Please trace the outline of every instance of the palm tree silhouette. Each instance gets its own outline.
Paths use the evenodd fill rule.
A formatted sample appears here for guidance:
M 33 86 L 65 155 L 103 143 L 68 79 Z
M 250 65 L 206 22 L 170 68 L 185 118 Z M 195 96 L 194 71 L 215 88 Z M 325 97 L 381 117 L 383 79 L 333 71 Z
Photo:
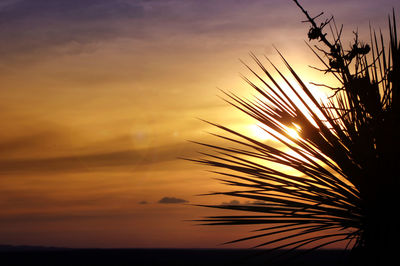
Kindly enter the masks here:
M 263 73 L 262 75 L 248 67 L 262 85 L 245 78 L 249 85 L 260 94 L 253 100 L 244 99 L 231 93 L 225 93 L 228 102 L 263 125 L 262 129 L 276 139 L 285 148 L 276 148 L 219 124 L 207 122 L 228 133 L 217 137 L 235 144 L 234 148 L 198 143 L 211 148 L 216 152 L 191 161 L 223 169 L 215 172 L 223 176 L 220 180 L 225 184 L 235 187 L 233 191 L 215 192 L 206 195 L 225 195 L 245 199 L 254 203 L 250 204 L 200 205 L 208 207 L 248 212 L 244 215 L 212 216 L 197 220 L 209 225 L 238 225 L 249 224 L 262 226 L 251 235 L 228 243 L 260 239 L 259 247 L 270 247 L 292 251 L 300 248 L 317 249 L 339 241 L 346 241 L 359 264 L 390 262 L 395 258 L 400 239 L 397 216 L 399 199 L 400 131 L 400 46 L 398 42 L 394 12 L 389 22 L 389 49 L 385 48 L 383 35 L 370 30 L 370 45 L 359 41 L 357 33 L 351 46 L 346 50 L 341 41 L 342 27 L 338 28 L 333 18 L 317 23 L 323 13 L 313 18 L 298 2 L 294 1 L 302 11 L 311 25 L 308 33 L 309 41 L 318 41 L 324 48 L 309 46 L 324 65 L 323 72 L 333 75 L 342 85 L 338 88 L 332 88 L 332 94 L 325 103 L 317 100 L 282 55 L 282 60 L 296 82 L 296 86 L 270 62 L 278 77 L 286 84 L 282 86 L 256 55 L 250 54 Z M 330 27 L 330 35 L 324 32 Z M 290 134 L 295 129 L 298 135 Z

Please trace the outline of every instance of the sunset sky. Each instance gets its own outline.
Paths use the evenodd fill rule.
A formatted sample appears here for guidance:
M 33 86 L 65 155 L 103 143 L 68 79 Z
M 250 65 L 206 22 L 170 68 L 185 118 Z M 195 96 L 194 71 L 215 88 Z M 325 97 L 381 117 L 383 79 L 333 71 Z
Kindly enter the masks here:
M 197 226 L 189 220 L 221 212 L 187 205 L 183 203 L 221 203 L 231 199 L 195 196 L 206 192 L 224 189 L 206 168 L 177 158 L 181 157 L 194 158 L 202 148 L 187 141 L 220 142 L 207 133 L 217 131 L 197 118 L 224 124 L 267 142 L 255 129 L 255 123 L 217 97 L 222 95 L 218 88 L 249 97 L 252 93 L 239 74 L 250 75 L 239 59 L 253 65 L 248 52 L 253 52 L 260 57 L 267 56 L 278 65 L 283 66 L 273 46 L 278 48 L 306 81 L 329 81 L 307 66 L 319 64 L 305 43 L 309 26 L 301 22 L 305 18 L 291 0 L 5 0 L 0 0 L 0 119 L 0 244 L 77 247 L 182 248 L 216 248 L 218 244 L 244 236 L 251 228 L 231 228 Z M 386 32 L 388 15 L 393 9 L 400 10 L 400 2 L 396 0 L 302 0 L 303 6 L 315 16 L 324 10 L 327 16 L 334 15 L 337 23 L 344 24 L 344 33 L 349 42 L 353 38 L 352 31 L 358 29 L 360 36 L 369 36 L 368 23 Z

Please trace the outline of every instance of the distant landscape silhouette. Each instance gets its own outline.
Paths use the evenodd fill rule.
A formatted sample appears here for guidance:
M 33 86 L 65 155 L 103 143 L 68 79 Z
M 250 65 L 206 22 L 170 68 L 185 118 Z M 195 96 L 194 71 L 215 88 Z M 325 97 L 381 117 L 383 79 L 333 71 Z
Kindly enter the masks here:
M 258 94 L 254 100 L 249 100 L 228 92 L 224 92 L 228 103 L 259 122 L 262 129 L 280 143 L 281 148 L 272 146 L 216 123 L 208 122 L 227 134 L 214 134 L 231 146 L 218 146 L 207 143 L 198 143 L 215 151 L 202 158 L 190 160 L 206 165 L 222 169 L 214 171 L 223 177 L 218 180 L 236 189 L 230 191 L 209 193 L 205 195 L 223 195 L 248 200 L 251 204 L 200 205 L 207 207 L 247 212 L 242 215 L 211 216 L 195 220 L 208 225 L 250 225 L 259 226 L 251 235 L 228 243 L 250 240 L 259 240 L 257 247 L 264 247 L 282 251 L 286 258 L 300 253 L 294 250 L 312 251 L 337 242 L 345 242 L 346 248 L 351 249 L 350 265 L 391 265 L 397 261 L 400 237 L 397 213 L 399 200 L 400 130 L 400 48 L 396 26 L 395 11 L 389 18 L 389 45 L 381 32 L 377 33 L 370 27 L 370 41 L 360 41 L 356 31 L 351 45 L 342 44 L 342 27 L 338 26 L 333 17 L 320 21 L 323 13 L 313 17 L 295 0 L 294 1 L 309 22 L 308 40 L 315 46 L 308 45 L 323 64 L 323 68 L 314 68 L 322 74 L 332 75 L 340 84 L 338 88 L 316 82 L 314 85 L 331 89 L 331 94 L 327 100 L 320 103 L 285 58 L 277 51 L 292 76 L 286 76 L 266 57 L 275 73 L 267 69 L 259 58 L 251 54 L 262 75 L 246 65 L 257 81 L 244 78 Z

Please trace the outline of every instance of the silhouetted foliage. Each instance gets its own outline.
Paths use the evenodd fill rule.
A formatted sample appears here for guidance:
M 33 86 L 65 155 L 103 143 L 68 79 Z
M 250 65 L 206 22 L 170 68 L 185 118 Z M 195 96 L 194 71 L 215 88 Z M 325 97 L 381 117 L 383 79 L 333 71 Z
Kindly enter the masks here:
M 264 86 L 257 85 L 248 79 L 244 79 L 260 94 L 255 100 L 247 100 L 230 93 L 225 93 L 229 103 L 264 125 L 262 129 L 275 138 L 284 148 L 279 149 L 218 124 L 209 123 L 230 134 L 216 136 L 235 144 L 235 148 L 199 143 L 214 149 L 217 153 L 207 154 L 205 158 L 192 161 L 223 169 L 215 172 L 226 177 L 219 179 L 225 184 L 235 187 L 233 191 L 211 193 L 207 195 L 226 195 L 258 202 L 252 204 L 232 205 L 201 205 L 209 207 L 249 212 L 244 215 L 226 216 L 212 216 L 197 220 L 209 225 L 238 225 L 249 224 L 262 226 L 252 235 L 229 243 L 260 238 L 259 247 L 293 250 L 300 248 L 317 249 L 339 241 L 347 241 L 347 246 L 353 250 L 355 262 L 362 264 L 367 262 L 381 265 L 395 258 L 400 238 L 397 218 L 400 156 L 400 115 L 399 111 L 400 89 L 400 47 L 397 37 L 395 14 L 389 20 L 389 47 L 385 47 L 382 33 L 378 34 L 370 29 L 370 44 L 360 42 L 357 32 L 349 48 L 344 47 L 341 40 L 342 27 L 338 28 L 333 17 L 318 24 L 322 13 L 313 18 L 297 1 L 294 1 L 305 15 L 310 26 L 308 40 L 324 47 L 309 46 L 325 67 L 321 72 L 333 75 L 342 85 L 338 88 L 331 87 L 332 94 L 325 103 L 317 100 L 285 59 L 281 57 L 297 84 L 293 84 L 270 62 L 278 77 L 284 80 L 285 85 L 280 85 L 274 76 L 255 55 L 251 55 L 266 77 L 264 77 L 247 67 Z M 298 137 L 291 135 L 289 129 L 298 131 Z M 331 33 L 326 33 L 328 27 Z

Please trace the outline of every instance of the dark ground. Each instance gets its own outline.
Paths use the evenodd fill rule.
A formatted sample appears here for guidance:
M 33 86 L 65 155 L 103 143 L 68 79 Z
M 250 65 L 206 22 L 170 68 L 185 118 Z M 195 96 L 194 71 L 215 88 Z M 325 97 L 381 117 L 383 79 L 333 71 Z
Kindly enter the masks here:
M 326 250 L 314 251 L 303 256 L 297 257 L 289 261 L 281 260 L 271 260 L 276 253 L 271 254 L 262 250 L 194 249 L 69 249 L 37 247 L 24 247 L 0 246 L 0 265 L 4 266 L 23 265 L 47 265 L 62 266 L 69 265 L 73 266 L 106 265 L 129 265 L 164 266 L 171 265 L 200 266 L 204 265 L 211 266 L 267 265 L 294 265 L 298 266 L 302 265 L 313 266 L 322 265 L 327 266 L 332 265 L 346 265 L 347 253 L 341 250 Z

